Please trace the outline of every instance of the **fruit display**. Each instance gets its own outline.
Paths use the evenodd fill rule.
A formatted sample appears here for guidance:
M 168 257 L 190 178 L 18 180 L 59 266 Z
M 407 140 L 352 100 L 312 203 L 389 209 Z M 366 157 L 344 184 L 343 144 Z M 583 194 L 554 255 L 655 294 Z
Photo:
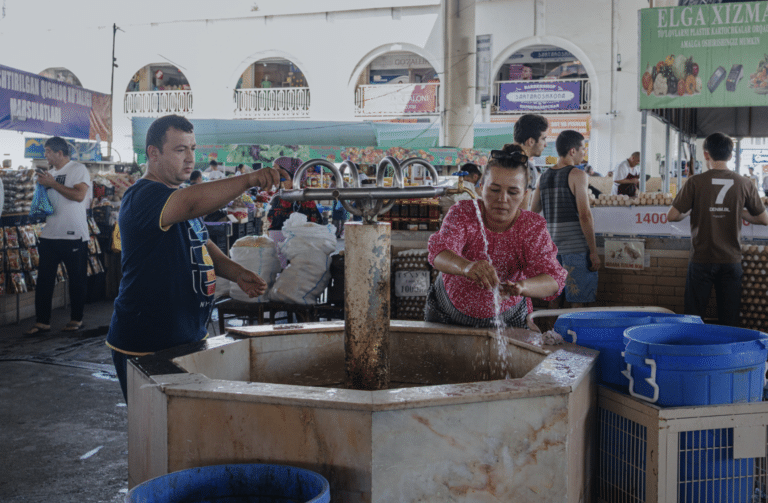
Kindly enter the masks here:
M 647 95 L 664 96 L 668 95 L 679 96 L 693 95 L 701 93 L 702 82 L 699 76 L 699 65 L 693 61 L 693 57 L 688 57 L 681 55 L 670 55 L 652 67 L 649 62 L 642 76 L 641 85 Z
M 750 88 L 754 89 L 754 92 L 760 94 L 768 94 L 768 54 L 766 54 L 762 60 L 758 64 L 757 71 L 750 76 Z

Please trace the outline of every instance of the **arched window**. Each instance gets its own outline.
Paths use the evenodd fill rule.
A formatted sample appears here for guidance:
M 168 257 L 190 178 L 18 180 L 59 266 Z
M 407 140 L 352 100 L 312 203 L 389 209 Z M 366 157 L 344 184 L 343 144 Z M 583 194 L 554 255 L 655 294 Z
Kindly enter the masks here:
M 75 86 L 82 87 L 80 80 L 68 69 L 61 67 L 51 67 L 40 72 L 38 75 L 51 79 L 67 83 Z
M 439 81 L 435 70 L 428 60 L 412 52 L 403 51 L 384 53 L 373 60 L 360 75 L 355 94 L 355 115 L 361 117 L 379 116 L 384 117 L 419 116 L 435 116 L 439 114 Z
M 243 72 L 235 86 L 234 98 L 236 103 L 236 116 L 246 118 L 264 119 L 309 117 L 310 97 L 310 90 L 305 76 L 299 67 L 289 60 L 280 58 L 266 58 L 253 63 Z
M 167 63 L 148 64 L 138 70 L 128 83 L 124 100 L 124 114 L 136 116 L 157 116 L 173 113 L 183 115 L 193 113 L 192 91 L 186 76 L 176 67 Z

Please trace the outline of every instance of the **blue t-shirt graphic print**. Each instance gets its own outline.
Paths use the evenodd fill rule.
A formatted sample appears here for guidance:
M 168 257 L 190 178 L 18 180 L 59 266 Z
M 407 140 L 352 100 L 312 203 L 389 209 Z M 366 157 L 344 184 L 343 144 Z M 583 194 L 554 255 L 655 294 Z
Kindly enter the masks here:
M 122 267 L 123 275 L 107 340 L 109 347 L 130 354 L 145 354 L 200 340 L 206 337 L 206 325 L 212 308 L 215 290 L 215 274 L 212 260 L 206 247 L 209 237 L 206 227 L 200 218 L 175 224 L 166 229 L 160 228 L 160 217 L 168 200 L 175 190 L 158 182 L 142 179 L 125 192 L 119 217 L 119 224 L 122 247 Z

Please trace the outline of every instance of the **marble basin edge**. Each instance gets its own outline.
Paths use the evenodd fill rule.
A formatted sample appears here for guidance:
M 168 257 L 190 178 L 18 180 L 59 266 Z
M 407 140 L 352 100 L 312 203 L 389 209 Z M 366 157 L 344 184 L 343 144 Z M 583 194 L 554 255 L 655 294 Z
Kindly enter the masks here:
M 541 355 L 542 361 L 522 377 L 451 384 L 442 384 L 374 391 L 364 391 L 339 388 L 258 382 L 248 382 L 245 378 L 231 379 L 211 378 L 203 373 L 184 370 L 185 359 L 198 353 L 210 352 L 213 358 L 224 354 L 247 358 L 251 338 L 307 334 L 343 333 L 344 322 L 319 322 L 296 325 L 256 326 L 230 330 L 230 334 L 134 359 L 132 363 L 149 379 L 153 386 L 157 386 L 168 396 L 236 401 L 335 409 L 359 410 L 371 412 L 461 404 L 571 393 L 591 370 L 598 355 L 597 351 L 567 343 L 555 346 L 538 347 L 524 341 L 530 332 L 522 330 L 513 333 L 504 341 L 513 351 L 518 349 Z M 416 332 L 420 334 L 461 335 L 487 337 L 491 343 L 499 340 L 494 330 L 482 329 L 470 329 L 423 322 L 391 321 L 390 332 Z

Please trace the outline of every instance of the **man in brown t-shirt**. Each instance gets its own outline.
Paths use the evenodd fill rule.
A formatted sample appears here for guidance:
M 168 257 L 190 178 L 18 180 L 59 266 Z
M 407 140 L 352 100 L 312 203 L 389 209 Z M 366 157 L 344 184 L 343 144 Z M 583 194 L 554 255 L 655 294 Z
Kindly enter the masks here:
M 742 219 L 752 224 L 768 225 L 768 215 L 752 180 L 728 170 L 727 161 L 732 157 L 733 141 L 722 133 L 714 133 L 706 138 L 703 148 L 707 171 L 689 178 L 673 202 L 668 212 L 668 221 L 680 221 L 690 214 L 691 240 L 692 246 L 686 282 L 684 305 L 685 313 L 704 316 L 713 284 L 715 288 L 719 324 L 737 326 L 739 322 L 742 270 L 741 261 L 740 235 Z

